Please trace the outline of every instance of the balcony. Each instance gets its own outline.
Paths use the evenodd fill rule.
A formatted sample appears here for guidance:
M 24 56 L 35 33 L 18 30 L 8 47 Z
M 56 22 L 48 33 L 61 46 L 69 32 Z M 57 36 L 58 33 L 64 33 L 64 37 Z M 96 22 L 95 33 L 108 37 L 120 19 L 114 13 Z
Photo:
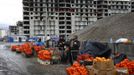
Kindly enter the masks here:
M 25 4 L 29 3 L 29 0 L 23 0 L 23 2 L 21 3 Z

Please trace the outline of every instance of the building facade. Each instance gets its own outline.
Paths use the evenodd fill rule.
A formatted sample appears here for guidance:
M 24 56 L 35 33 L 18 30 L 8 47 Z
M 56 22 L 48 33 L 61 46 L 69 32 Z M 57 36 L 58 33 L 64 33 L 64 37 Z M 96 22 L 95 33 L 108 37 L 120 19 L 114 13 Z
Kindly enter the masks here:
M 9 34 L 10 36 L 15 35 L 19 34 L 18 33 L 18 31 L 17 26 L 9 26 Z
M 23 26 L 23 22 L 21 21 L 19 21 L 16 23 L 17 27 L 17 31 L 18 29 L 17 35 L 23 36 L 21 35 L 23 35 L 23 31 L 24 27 Z
M 56 35 L 60 36 L 61 35 L 66 37 L 70 35 L 70 34 L 78 31 L 82 29 L 91 24 L 99 19 L 101 19 L 107 16 L 115 15 L 116 14 L 132 12 L 133 2 L 130 0 L 23 0 L 23 35 L 29 36 L 33 36 L 44 35 L 42 36 L 51 35 Z
M 22 36 L 23 34 L 23 22 L 22 21 L 18 21 L 16 24 L 16 25 L 9 26 L 9 35 L 12 36 L 17 35 L 20 36 L 18 35 Z

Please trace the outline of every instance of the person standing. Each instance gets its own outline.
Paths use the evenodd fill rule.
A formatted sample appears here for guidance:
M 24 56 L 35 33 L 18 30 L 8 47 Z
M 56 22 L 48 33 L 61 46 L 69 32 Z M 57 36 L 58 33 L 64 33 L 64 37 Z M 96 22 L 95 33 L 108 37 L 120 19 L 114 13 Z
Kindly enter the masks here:
M 58 45 L 59 50 L 64 50 L 65 42 L 65 40 L 62 36 L 59 38 Z
M 37 46 L 44 46 L 44 43 L 46 42 L 42 42 L 41 38 L 40 37 L 36 43 Z
M 77 58 L 77 56 L 79 52 L 80 45 L 80 41 L 78 40 L 78 36 L 76 34 L 66 45 L 67 59 L 69 60 L 70 64 L 73 64 L 73 60 L 74 62 Z
M 47 35 L 46 40 L 46 47 L 49 48 L 49 44 L 50 40 L 51 39 L 49 35 Z
M 63 36 L 60 36 L 58 43 L 58 49 L 60 50 L 61 54 L 61 62 L 64 63 L 66 62 L 65 58 L 66 60 L 65 52 L 64 54 L 65 48 L 64 49 L 65 45 L 65 40 Z

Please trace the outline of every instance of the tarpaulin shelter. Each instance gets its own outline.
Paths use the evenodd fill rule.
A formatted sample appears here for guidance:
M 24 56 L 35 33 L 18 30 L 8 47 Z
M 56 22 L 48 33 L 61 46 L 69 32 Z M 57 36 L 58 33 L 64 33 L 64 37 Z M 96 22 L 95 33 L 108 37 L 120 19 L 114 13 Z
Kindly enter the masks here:
M 106 58 L 110 57 L 110 56 L 112 52 L 112 51 L 108 46 L 103 44 L 99 42 L 92 42 L 89 41 L 85 42 L 86 43 L 82 46 L 84 47 L 81 51 L 80 49 L 80 54 L 88 53 L 89 54 L 93 56 L 94 57 L 98 57 L 96 56 L 101 57 L 106 57 Z

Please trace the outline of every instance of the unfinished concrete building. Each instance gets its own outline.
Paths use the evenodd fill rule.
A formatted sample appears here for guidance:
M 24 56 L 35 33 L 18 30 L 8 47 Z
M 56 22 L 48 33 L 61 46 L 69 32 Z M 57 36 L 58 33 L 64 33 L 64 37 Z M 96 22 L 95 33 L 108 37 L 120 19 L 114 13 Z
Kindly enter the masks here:
M 99 19 L 112 15 L 122 13 L 126 13 L 131 12 L 131 0 L 23 0 L 23 15 L 24 25 L 23 23 L 24 31 L 24 35 L 29 36 L 39 36 L 37 35 L 45 36 L 49 34 L 50 35 L 56 35 L 60 36 L 61 35 L 66 37 L 70 35 L 70 34 L 78 31 L 82 29 L 91 24 Z
M 18 33 L 18 31 L 17 26 L 9 26 L 9 35 L 11 36 L 19 34 Z

